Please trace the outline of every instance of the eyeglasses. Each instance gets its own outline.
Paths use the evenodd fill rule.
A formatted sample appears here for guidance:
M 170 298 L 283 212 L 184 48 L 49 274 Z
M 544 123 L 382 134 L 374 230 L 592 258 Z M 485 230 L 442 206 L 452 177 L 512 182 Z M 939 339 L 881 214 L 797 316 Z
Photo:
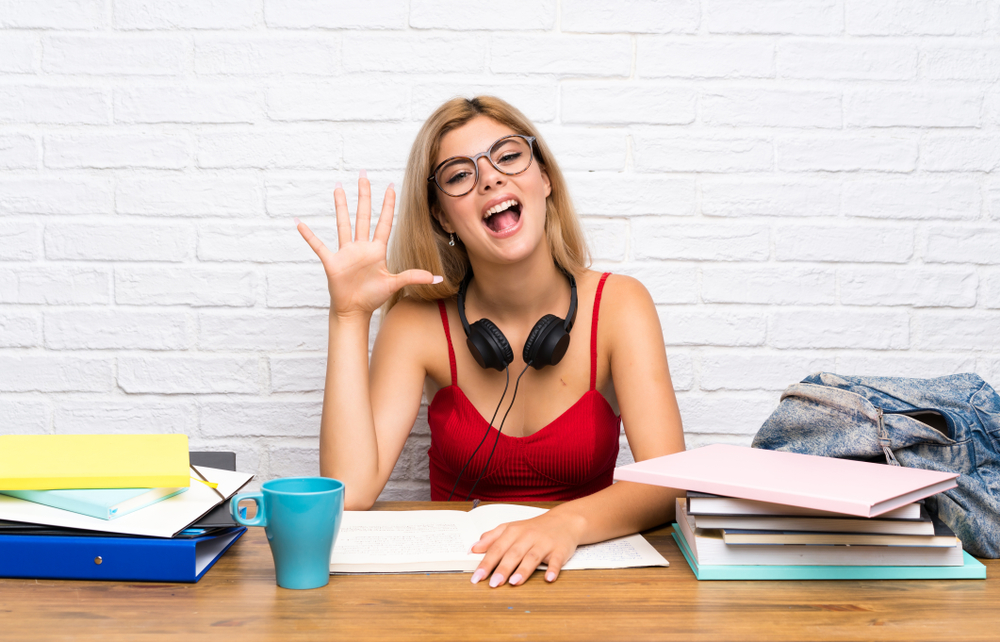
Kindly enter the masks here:
M 478 160 L 485 156 L 497 170 L 505 175 L 512 176 L 520 174 L 527 170 L 532 163 L 534 136 L 512 135 L 501 138 L 493 143 L 488 150 L 472 157 L 460 156 L 451 157 L 440 163 L 427 180 L 435 183 L 442 192 L 453 197 L 460 197 L 472 191 L 479 182 Z

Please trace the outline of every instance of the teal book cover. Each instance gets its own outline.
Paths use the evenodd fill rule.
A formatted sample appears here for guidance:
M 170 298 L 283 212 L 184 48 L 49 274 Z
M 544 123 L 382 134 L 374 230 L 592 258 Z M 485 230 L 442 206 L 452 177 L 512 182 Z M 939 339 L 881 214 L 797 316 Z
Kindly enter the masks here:
M 187 487 L 168 488 L 100 489 L 34 490 L 18 490 L 0 491 L 4 495 L 68 511 L 101 519 L 110 520 L 130 513 L 186 491 Z
M 679 527 L 675 522 L 672 535 L 687 562 L 698 580 L 868 580 L 917 579 L 986 579 L 986 567 L 964 550 L 964 566 L 942 566 L 938 567 L 918 566 L 909 567 L 891 566 L 759 566 L 698 565 Z

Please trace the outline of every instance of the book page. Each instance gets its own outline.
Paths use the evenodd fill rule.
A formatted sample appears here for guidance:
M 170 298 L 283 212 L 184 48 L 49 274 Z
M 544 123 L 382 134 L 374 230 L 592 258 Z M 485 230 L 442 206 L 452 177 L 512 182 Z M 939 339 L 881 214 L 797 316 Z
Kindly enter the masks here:
M 474 569 L 482 556 L 469 554 L 469 550 L 478 537 L 465 512 L 442 510 L 421 511 L 345 511 L 331 557 L 331 571 L 345 571 L 372 572 L 398 570 L 455 570 Z
M 639 533 L 611 540 L 580 546 L 563 568 L 572 569 L 620 568 L 650 566 L 669 566 L 668 562 Z M 548 510 L 529 506 L 502 504 L 492 504 L 477 507 L 469 513 L 481 533 L 491 530 L 502 523 L 529 519 L 544 514 Z M 544 564 L 538 568 L 545 568 Z
M 582 569 L 602 569 L 656 566 L 669 566 L 669 562 L 643 537 L 639 534 L 632 535 L 597 543 L 580 546 L 570 560 L 563 566 L 563 570 Z
M 503 523 L 528 519 L 545 513 L 546 509 L 518 505 L 492 504 L 469 511 L 346 511 L 331 557 L 330 570 L 334 573 L 365 573 L 474 571 L 484 555 L 470 553 L 471 546 L 486 532 Z M 668 566 L 667 561 L 639 534 L 600 543 L 580 546 L 564 568 L 571 569 L 598 568 L 618 568 L 644 566 Z
M 489 504 L 480 506 L 467 513 L 476 531 L 476 539 L 473 543 L 478 540 L 481 535 L 504 523 L 526 520 L 539 516 L 547 512 L 547 509 L 523 505 L 503 504 Z

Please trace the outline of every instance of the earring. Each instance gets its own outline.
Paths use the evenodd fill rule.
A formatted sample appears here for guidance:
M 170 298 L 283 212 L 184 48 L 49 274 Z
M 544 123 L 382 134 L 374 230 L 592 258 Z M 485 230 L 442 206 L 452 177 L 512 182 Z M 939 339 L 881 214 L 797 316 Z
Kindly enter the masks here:
M 449 246 L 455 247 L 455 237 L 454 233 L 450 233 L 450 235 Z

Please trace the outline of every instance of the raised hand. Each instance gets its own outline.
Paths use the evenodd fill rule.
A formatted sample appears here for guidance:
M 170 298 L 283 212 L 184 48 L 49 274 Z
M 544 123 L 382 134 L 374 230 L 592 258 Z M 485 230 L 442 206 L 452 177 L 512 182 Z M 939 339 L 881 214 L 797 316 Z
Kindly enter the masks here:
M 369 240 L 371 212 L 371 189 L 366 173 L 362 171 L 359 180 L 359 193 L 355 235 L 352 239 L 346 194 L 341 185 L 337 184 L 334 193 L 338 234 L 338 251 L 332 252 L 304 223 L 298 222 L 297 229 L 320 259 L 327 275 L 331 301 L 331 313 L 341 318 L 368 317 L 394 293 L 407 285 L 439 283 L 442 279 L 425 270 L 413 269 L 397 274 L 389 272 L 386 262 L 387 244 L 391 229 L 396 194 L 391 183 L 386 190 L 381 213 L 373 237 Z

